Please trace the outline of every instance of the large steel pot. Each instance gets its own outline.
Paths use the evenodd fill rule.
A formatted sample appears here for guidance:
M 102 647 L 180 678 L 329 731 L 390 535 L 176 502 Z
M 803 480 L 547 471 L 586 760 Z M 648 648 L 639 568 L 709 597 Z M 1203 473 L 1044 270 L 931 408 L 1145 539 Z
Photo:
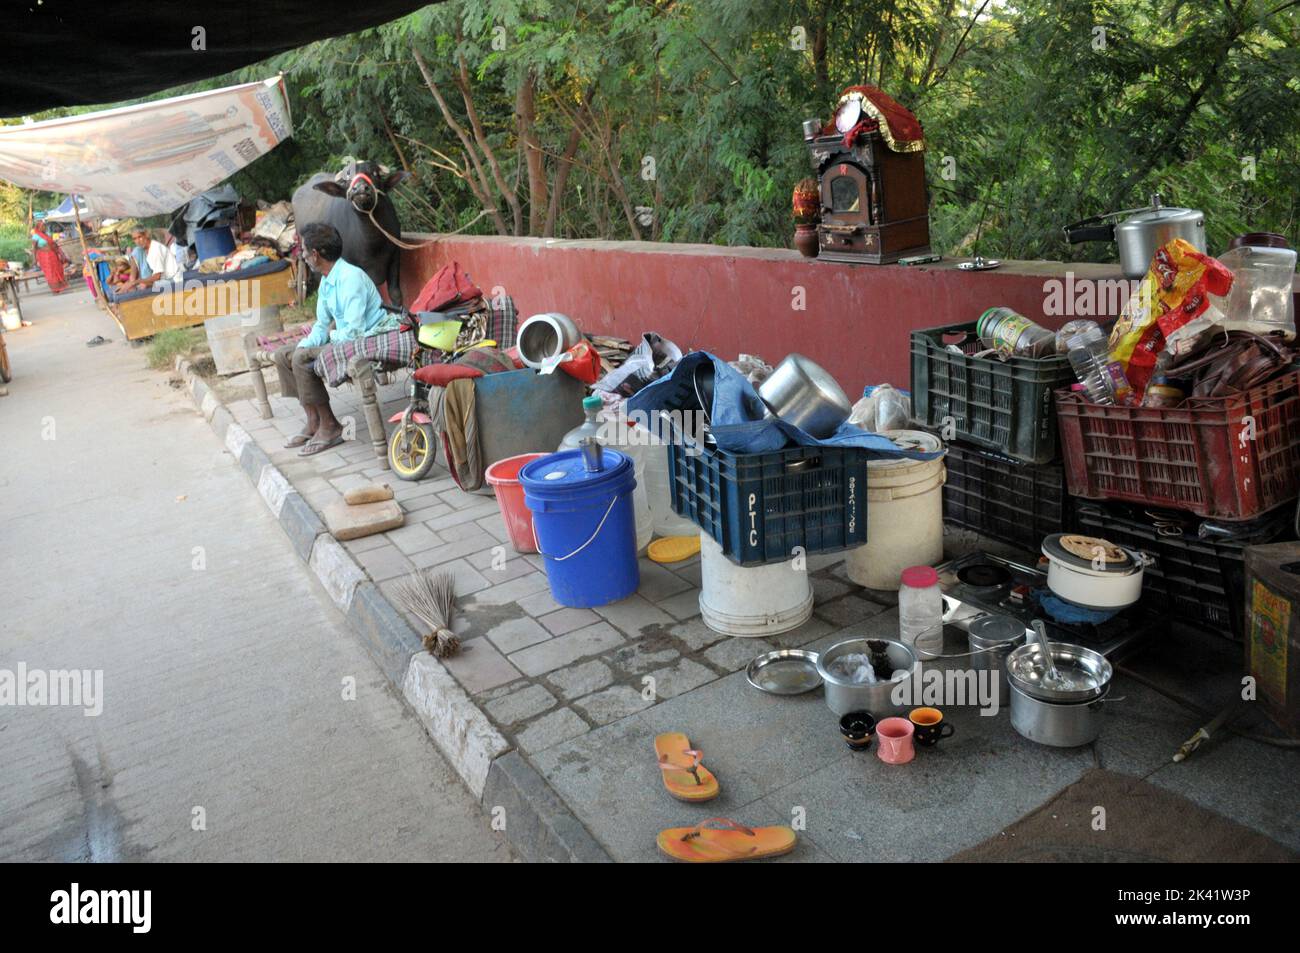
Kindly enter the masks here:
M 871 684 L 853 683 L 829 672 L 828 666 L 841 656 L 851 654 L 871 654 L 867 639 L 850 639 L 835 644 L 818 654 L 817 669 L 823 681 L 826 703 L 835 714 L 842 716 L 853 711 L 868 711 L 877 719 L 904 712 L 906 706 L 896 705 L 890 698 L 896 682 L 878 682 Z M 886 651 L 894 670 L 905 670 L 910 677 L 917 663 L 917 656 L 909 646 L 896 640 L 880 640 L 889 643 Z
M 1205 219 L 1202 211 L 1194 209 L 1165 206 L 1161 194 L 1155 193 L 1148 207 L 1121 211 L 1093 217 L 1065 227 L 1065 234 L 1070 243 L 1089 241 L 1113 241 L 1117 244 L 1122 271 L 1128 279 L 1141 279 L 1149 269 L 1156 250 L 1174 238 L 1182 238 L 1204 254 L 1206 250 Z
M 848 399 L 834 378 L 820 366 L 803 355 L 794 353 L 782 360 L 758 389 L 759 395 L 775 416 L 818 439 L 830 437 L 850 415 L 852 408 Z
M 553 368 L 563 354 L 582 340 L 582 333 L 574 321 L 563 313 L 541 313 L 528 318 L 520 327 L 517 334 L 517 341 L 520 357 L 524 364 L 535 369 Z
M 1014 682 L 1011 686 L 1011 724 L 1019 734 L 1032 741 L 1053 747 L 1075 747 L 1088 744 L 1097 739 L 1102 727 L 1106 691 L 1090 701 L 1066 703 L 1051 702 L 1026 694 Z

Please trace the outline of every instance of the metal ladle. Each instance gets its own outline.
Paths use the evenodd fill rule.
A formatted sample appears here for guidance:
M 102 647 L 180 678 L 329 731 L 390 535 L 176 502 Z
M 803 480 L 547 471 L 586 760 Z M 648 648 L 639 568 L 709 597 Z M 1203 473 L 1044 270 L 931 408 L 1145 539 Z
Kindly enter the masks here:
M 1046 664 L 1046 675 L 1045 682 L 1058 683 L 1061 678 L 1055 666 L 1053 652 L 1043 622 L 1036 619 L 1030 623 L 1036 634 L 1039 647 L 1044 656 Z

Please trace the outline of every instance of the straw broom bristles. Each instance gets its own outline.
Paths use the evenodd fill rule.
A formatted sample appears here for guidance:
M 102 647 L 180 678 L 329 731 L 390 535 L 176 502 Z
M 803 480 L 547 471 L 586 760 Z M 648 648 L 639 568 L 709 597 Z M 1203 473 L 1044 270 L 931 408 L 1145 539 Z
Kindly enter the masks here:
M 460 648 L 460 641 L 451 630 L 452 620 L 455 604 L 455 579 L 448 571 L 433 573 L 414 571 L 396 587 L 396 593 L 403 606 L 430 627 L 430 632 L 422 637 L 424 648 L 437 657 L 444 658 L 456 654 Z

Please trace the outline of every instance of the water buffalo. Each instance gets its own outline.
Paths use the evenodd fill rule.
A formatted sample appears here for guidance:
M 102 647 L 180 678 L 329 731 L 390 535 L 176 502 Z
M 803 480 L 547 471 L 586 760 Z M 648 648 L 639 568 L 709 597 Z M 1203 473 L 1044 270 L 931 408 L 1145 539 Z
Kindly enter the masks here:
M 384 233 L 400 239 L 401 232 L 396 211 L 387 193 L 411 175 L 404 171 L 391 172 L 385 167 L 369 161 L 353 161 L 337 174 L 317 173 L 293 193 L 292 202 L 297 228 L 313 222 L 325 223 L 337 228 L 342 239 L 344 259 L 364 270 L 381 290 L 387 283 L 389 302 L 399 306 L 403 302 L 400 280 L 400 249 Z

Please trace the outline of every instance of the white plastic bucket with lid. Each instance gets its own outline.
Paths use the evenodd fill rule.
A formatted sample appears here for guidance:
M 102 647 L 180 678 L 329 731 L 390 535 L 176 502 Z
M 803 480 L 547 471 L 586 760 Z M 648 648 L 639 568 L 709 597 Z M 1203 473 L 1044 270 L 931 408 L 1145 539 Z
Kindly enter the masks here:
M 935 564 L 943 559 L 942 488 L 946 478 L 946 468 L 941 457 L 928 461 L 906 459 L 869 461 L 867 481 L 867 543 L 848 552 L 846 556 L 846 573 L 852 581 L 868 589 L 896 590 L 902 570 L 912 566 Z M 932 452 L 945 449 L 938 437 L 921 431 L 900 430 L 882 432 L 905 448 Z
M 806 569 L 796 570 L 790 560 L 763 566 L 740 567 L 731 562 L 723 553 L 720 545 L 704 532 L 700 532 L 701 546 L 701 593 L 699 601 L 703 620 L 710 629 L 730 636 L 755 637 L 778 634 L 798 627 L 810 618 L 814 603 L 813 592 Z
M 654 448 L 647 446 L 645 431 L 638 432 L 626 424 L 617 413 L 603 418 L 601 425 L 601 443 L 622 452 L 632 460 L 636 485 L 633 494 L 633 504 L 635 515 L 637 551 L 643 554 L 654 536 L 654 515 L 650 504 L 646 476 L 647 451 Z

